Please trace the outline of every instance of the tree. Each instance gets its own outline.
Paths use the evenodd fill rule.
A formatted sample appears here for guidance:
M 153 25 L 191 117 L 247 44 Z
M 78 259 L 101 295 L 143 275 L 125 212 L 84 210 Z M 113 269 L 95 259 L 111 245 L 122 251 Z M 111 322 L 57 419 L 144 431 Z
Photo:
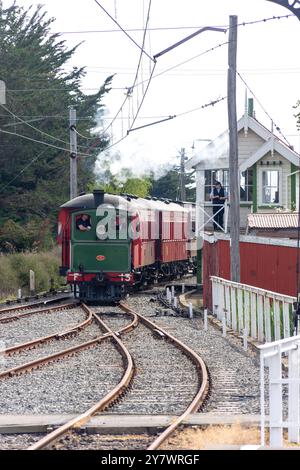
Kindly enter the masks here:
M 164 198 L 170 199 L 175 201 L 181 199 L 179 198 L 180 190 L 180 177 L 179 168 L 175 166 L 166 165 L 160 168 L 161 177 L 155 179 L 153 173 L 151 176 L 152 187 L 151 194 L 153 197 Z M 186 173 L 186 200 L 189 201 L 194 202 L 196 197 L 195 190 L 195 185 L 192 173 Z
M 133 174 L 132 170 L 125 168 L 121 169 L 120 173 L 116 175 L 113 175 L 108 166 L 102 174 L 102 176 L 99 180 L 98 184 L 91 186 L 90 191 L 96 187 L 106 190 L 104 191 L 111 194 L 119 194 L 123 193 L 132 194 L 143 198 L 149 195 L 151 187 L 151 183 L 150 178 L 146 176 L 136 177 Z
M 78 135 L 78 152 L 86 156 L 79 156 L 78 169 L 78 185 L 80 191 L 85 190 L 87 184 L 95 180 L 93 171 L 97 154 L 107 146 L 109 140 L 106 136 L 96 137 L 92 131 L 100 122 L 103 111 L 102 98 L 109 90 L 113 76 L 109 76 L 96 94 L 85 96 L 80 89 L 81 80 L 85 74 L 84 68 L 73 68 L 66 73 L 63 69 L 79 45 L 69 50 L 59 34 L 50 33 L 50 27 L 54 19 L 46 19 L 46 14 L 40 6 L 26 10 L 14 4 L 5 10 L 0 0 L 0 79 L 5 81 L 7 89 L 7 105 L 0 110 L 0 159 L 1 170 L 0 177 L 0 219 L 25 224 L 34 218 L 41 219 L 49 217 L 53 227 L 56 217 L 57 207 L 69 198 L 68 190 L 69 184 L 69 135 L 68 106 L 75 105 L 79 119 L 76 131 L 90 139 L 83 138 Z M 47 143 L 55 147 L 42 145 Z M 32 140 L 43 141 L 38 143 Z

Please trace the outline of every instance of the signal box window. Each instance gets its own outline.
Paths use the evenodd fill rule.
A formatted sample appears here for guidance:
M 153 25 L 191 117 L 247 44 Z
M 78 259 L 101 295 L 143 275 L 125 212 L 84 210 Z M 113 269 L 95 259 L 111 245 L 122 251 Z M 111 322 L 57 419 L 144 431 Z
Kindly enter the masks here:
M 91 225 L 90 216 L 87 214 L 82 214 L 76 217 L 76 226 L 77 230 L 85 232 L 85 231 L 89 231 L 91 229 Z

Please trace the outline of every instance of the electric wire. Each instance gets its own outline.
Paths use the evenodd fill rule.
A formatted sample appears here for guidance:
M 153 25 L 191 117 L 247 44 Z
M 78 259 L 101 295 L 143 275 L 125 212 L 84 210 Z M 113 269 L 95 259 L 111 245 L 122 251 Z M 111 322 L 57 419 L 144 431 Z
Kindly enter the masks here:
M 109 13 L 98 1 L 99 0 L 94 0 L 94 1 L 110 18 L 120 29 L 141 51 L 143 53 L 152 61 L 154 62 L 154 60 L 138 43 L 128 34 L 126 30 L 122 28 L 122 27 L 117 21 L 117 20 L 112 17 Z
M 265 108 L 257 97 L 253 92 L 244 79 L 238 71 L 236 71 L 236 73 L 247 88 L 249 91 L 253 96 L 262 109 L 263 111 L 267 116 L 273 123 L 274 124 L 277 131 L 283 138 L 289 147 L 292 148 L 292 146 L 281 130 L 280 128 L 275 122 Z

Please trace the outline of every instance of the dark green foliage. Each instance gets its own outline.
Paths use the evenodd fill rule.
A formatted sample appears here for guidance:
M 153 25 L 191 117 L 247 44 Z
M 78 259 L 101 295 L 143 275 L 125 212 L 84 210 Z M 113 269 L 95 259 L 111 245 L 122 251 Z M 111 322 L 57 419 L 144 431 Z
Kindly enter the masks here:
M 5 235 L 11 236 L 8 240 L 18 251 L 36 245 L 41 248 L 40 229 L 46 218 L 47 229 L 53 232 L 59 205 L 69 199 L 69 127 L 68 106 L 75 105 L 79 119 L 77 129 L 84 136 L 93 137 L 92 130 L 101 119 L 103 105 L 101 103 L 103 95 L 109 91 L 112 77 L 108 77 L 96 94 L 85 96 L 80 89 L 80 83 L 85 74 L 84 68 L 70 68 L 67 73 L 63 69 L 78 47 L 69 50 L 58 34 L 52 34 L 49 29 L 54 20 L 47 18 L 40 5 L 34 10 L 30 8 L 26 11 L 15 4 L 5 10 L 0 1 L 0 80 L 4 80 L 7 88 L 6 109 L 0 107 L 0 129 L 52 144 L 63 149 L 51 148 L 14 135 L 0 133 L 0 250 L 4 248 Z M 94 180 L 93 170 L 96 156 L 108 143 L 106 136 L 89 140 L 78 137 L 78 152 L 90 155 L 89 157 L 80 157 L 78 165 L 78 183 L 79 191 L 86 190 L 86 185 Z M 11 114 L 7 110 L 41 130 L 43 134 L 23 123 Z M 30 227 L 24 235 L 24 227 Z M 13 229 L 17 233 L 13 239 Z
M 152 174 L 152 186 L 151 195 L 154 197 L 171 199 L 172 200 L 180 200 L 180 177 L 179 170 L 177 167 L 168 165 L 160 169 L 163 174 L 159 179 L 154 179 L 154 176 Z M 188 201 L 195 202 L 196 198 L 195 187 L 190 189 L 190 186 L 195 184 L 192 174 L 186 173 L 186 200 Z

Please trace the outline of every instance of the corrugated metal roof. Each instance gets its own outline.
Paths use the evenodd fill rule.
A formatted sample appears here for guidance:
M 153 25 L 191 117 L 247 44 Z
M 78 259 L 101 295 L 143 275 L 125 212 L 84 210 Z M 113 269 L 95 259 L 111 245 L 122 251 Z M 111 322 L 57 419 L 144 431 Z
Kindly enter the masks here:
M 248 215 L 248 228 L 263 228 L 268 229 L 289 228 L 298 228 L 298 217 L 299 217 L 298 213 L 283 213 L 277 212 L 279 213 L 257 213 Z

